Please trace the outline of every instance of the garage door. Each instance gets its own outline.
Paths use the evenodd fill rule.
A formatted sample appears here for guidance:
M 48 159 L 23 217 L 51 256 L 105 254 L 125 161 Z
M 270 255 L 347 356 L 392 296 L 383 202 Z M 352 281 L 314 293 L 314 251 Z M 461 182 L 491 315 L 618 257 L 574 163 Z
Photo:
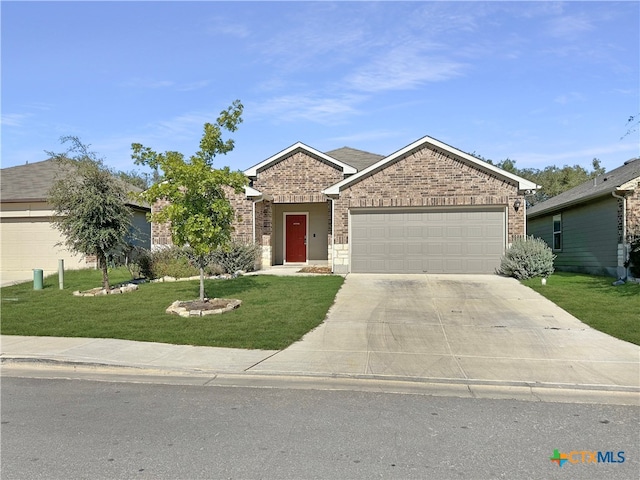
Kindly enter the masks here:
M 499 264 L 505 245 L 505 213 L 503 208 L 488 210 L 449 208 L 433 210 L 404 210 L 390 209 L 375 211 L 354 209 L 350 211 L 351 233 L 351 271 L 358 273 L 494 273 Z
M 64 239 L 58 231 L 54 229 L 48 219 L 30 218 L 11 218 L 2 220 L 0 224 L 1 256 L 1 270 L 3 277 L 11 274 L 22 275 L 28 278 L 34 268 L 43 269 L 45 274 L 56 272 L 58 268 L 58 259 L 64 259 L 66 269 L 87 268 L 83 256 L 77 255 L 73 256 L 61 246 L 55 246 Z

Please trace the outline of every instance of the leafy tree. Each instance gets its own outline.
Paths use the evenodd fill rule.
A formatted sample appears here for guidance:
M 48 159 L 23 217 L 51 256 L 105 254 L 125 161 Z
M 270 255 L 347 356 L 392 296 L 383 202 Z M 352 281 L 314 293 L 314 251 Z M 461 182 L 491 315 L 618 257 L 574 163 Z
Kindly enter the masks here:
M 132 156 L 136 164 L 148 165 L 153 169 L 163 171 L 163 181 L 153 185 L 140 195 L 147 201 L 152 204 L 159 200 L 167 200 L 169 204 L 151 215 L 151 220 L 160 223 L 170 222 L 173 243 L 178 246 L 188 246 L 192 249 L 197 264 L 200 270 L 200 300 L 204 302 L 204 269 L 212 252 L 218 248 L 226 246 L 231 238 L 234 211 L 225 195 L 225 187 L 240 191 L 247 183 L 247 179 L 241 171 L 231 172 L 227 166 L 221 169 L 213 169 L 213 160 L 218 155 L 227 153 L 235 147 L 232 139 L 222 140 L 222 129 L 233 133 L 242 121 L 243 105 L 236 99 L 228 109 L 222 111 L 214 124 L 205 123 L 199 151 L 187 159 L 181 153 L 173 151 L 158 153 L 137 143 L 132 144 Z
M 158 180 L 151 174 L 134 170 L 128 171 L 118 171 L 117 176 L 122 180 L 143 190 L 147 189 L 151 184 Z
M 638 114 L 630 116 L 628 119 L 626 127 L 628 131 L 620 138 L 622 139 L 637 132 L 640 124 L 640 113 L 638 113 Z
M 48 200 L 54 210 L 53 224 L 65 237 L 64 245 L 73 252 L 85 255 L 96 255 L 102 269 L 103 287 L 109 289 L 107 258 L 109 254 L 126 246 L 126 240 L 131 230 L 131 210 L 126 206 L 128 193 L 124 182 L 115 181 L 113 172 L 106 167 L 101 159 L 76 137 L 68 136 L 60 138 L 63 144 L 70 143 L 70 147 L 62 154 L 47 152 L 59 165 L 60 172 L 50 190 Z
M 600 165 L 600 161 L 595 158 L 592 161 L 593 170 L 590 171 L 579 165 L 569 166 L 566 165 L 561 168 L 554 166 L 549 166 L 542 170 L 530 169 L 518 170 L 518 174 L 535 182 L 542 187 L 534 196 L 528 199 L 531 204 L 535 204 L 548 199 L 586 182 L 596 177 L 605 173 L 605 169 Z
M 548 166 L 542 170 L 531 168 L 525 168 L 521 169 L 516 166 L 516 161 L 508 158 L 494 164 L 498 167 L 534 182 L 542 187 L 533 195 L 527 197 L 527 201 L 530 206 L 548 199 L 583 183 L 605 173 L 605 169 L 601 166 L 600 161 L 596 157 L 592 161 L 593 170 L 590 171 L 579 165 L 570 166 L 566 165 L 560 168 L 556 166 Z M 492 160 L 484 158 L 480 155 L 473 153 L 475 157 L 494 165 Z

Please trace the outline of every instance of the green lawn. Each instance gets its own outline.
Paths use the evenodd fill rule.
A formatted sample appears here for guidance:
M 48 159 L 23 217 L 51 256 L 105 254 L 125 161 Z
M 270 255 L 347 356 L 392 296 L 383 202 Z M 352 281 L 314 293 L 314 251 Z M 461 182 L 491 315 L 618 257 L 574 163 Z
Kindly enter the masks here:
M 579 274 L 557 272 L 548 278 L 547 286 L 542 286 L 539 277 L 521 282 L 538 292 L 585 323 L 596 329 L 623 340 L 640 345 L 640 283 L 629 283 L 619 286 L 613 286 L 614 279 L 610 277 L 602 277 Z
M 86 290 L 100 285 L 101 272 L 93 270 L 65 272 L 65 290 L 59 290 L 57 275 L 45 278 L 43 290 L 33 291 L 33 283 L 28 283 L 2 288 L 1 334 L 13 335 L 113 338 L 166 343 L 253 349 L 282 349 L 296 341 L 323 321 L 343 281 L 341 276 L 245 276 L 230 280 L 205 280 L 205 292 L 208 297 L 237 298 L 243 302 L 239 309 L 221 315 L 187 318 L 166 314 L 165 309 L 176 300 L 198 299 L 199 281 L 141 284 L 138 291 L 125 294 L 95 297 L 76 297 L 71 294 L 75 290 Z M 130 277 L 126 269 L 117 269 L 110 273 L 111 284 L 125 281 Z

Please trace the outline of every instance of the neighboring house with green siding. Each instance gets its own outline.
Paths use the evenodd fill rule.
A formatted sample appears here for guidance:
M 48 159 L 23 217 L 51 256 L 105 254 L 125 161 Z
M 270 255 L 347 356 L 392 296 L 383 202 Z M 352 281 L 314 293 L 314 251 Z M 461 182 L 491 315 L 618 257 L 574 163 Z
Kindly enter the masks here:
M 609 275 L 615 277 L 627 277 L 628 273 L 623 266 L 628 257 L 629 239 L 632 234 L 640 234 L 640 157 L 627 161 L 624 165 L 527 209 L 527 234 L 543 239 L 552 249 L 556 256 L 555 265 L 557 270 Z

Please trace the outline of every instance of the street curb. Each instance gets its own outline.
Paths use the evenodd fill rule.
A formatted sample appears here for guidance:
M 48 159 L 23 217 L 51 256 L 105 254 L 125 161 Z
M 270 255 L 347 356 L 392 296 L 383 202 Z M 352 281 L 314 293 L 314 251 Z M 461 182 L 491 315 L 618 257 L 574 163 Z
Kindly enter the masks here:
M 540 402 L 611 404 L 640 406 L 640 388 L 631 386 L 548 384 L 533 382 L 518 382 L 463 379 L 427 378 L 369 375 L 351 375 L 341 374 L 329 375 L 298 373 L 288 374 L 273 372 L 229 372 L 145 367 L 126 365 L 71 361 L 38 357 L 2 356 L 1 361 L 3 377 L 60 379 L 93 381 L 197 386 L 320 390 L 353 391 L 485 399 L 507 399 Z

